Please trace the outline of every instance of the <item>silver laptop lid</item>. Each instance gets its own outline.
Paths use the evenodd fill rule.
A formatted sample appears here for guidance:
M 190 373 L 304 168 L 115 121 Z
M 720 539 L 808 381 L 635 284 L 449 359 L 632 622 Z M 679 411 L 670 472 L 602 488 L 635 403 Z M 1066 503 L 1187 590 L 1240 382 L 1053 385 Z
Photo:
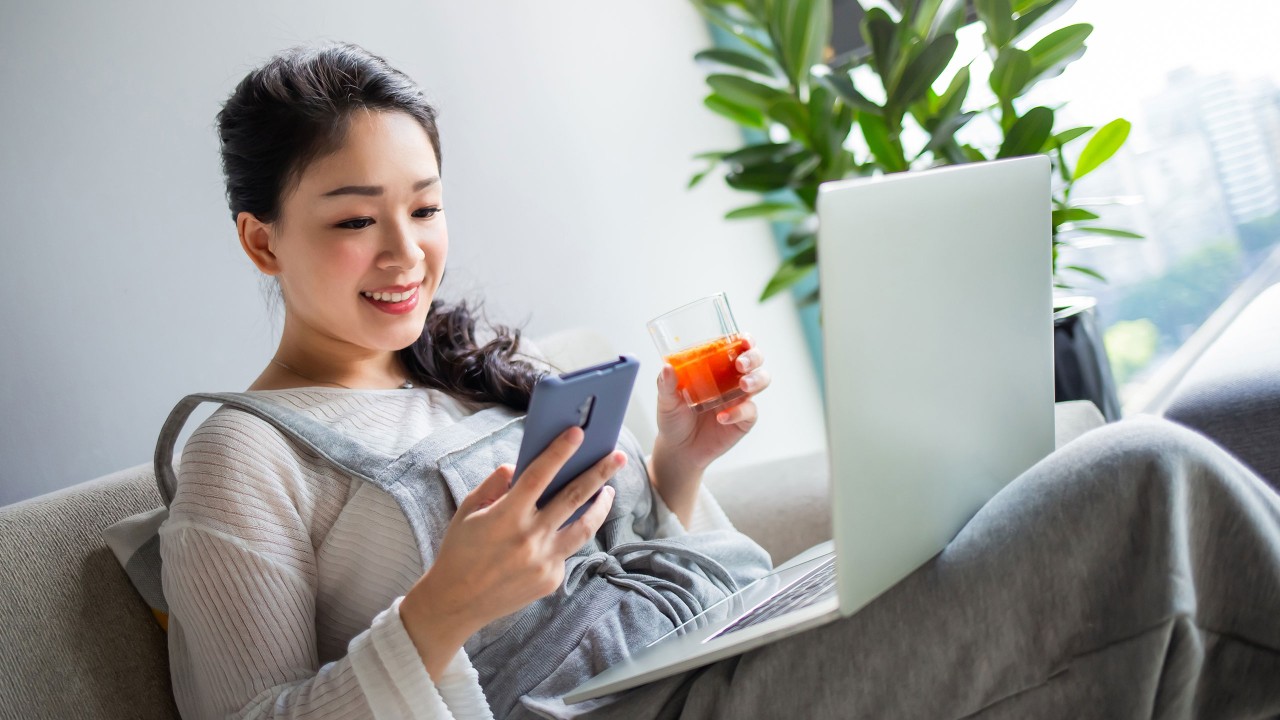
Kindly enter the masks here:
M 988 499 L 1015 477 L 1054 449 L 1050 209 L 1050 163 L 1046 156 L 1029 157 L 823 184 L 818 195 L 820 274 L 826 380 L 826 408 L 841 613 L 850 615 L 940 551 Z

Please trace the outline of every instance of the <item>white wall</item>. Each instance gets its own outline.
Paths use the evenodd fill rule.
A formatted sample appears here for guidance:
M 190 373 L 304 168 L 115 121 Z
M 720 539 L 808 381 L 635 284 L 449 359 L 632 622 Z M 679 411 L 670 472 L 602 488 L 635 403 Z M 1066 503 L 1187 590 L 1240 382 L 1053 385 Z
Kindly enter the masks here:
M 578 324 L 592 327 L 645 363 L 638 389 L 651 403 L 657 358 L 644 328 L 645 320 L 689 299 L 724 288 L 741 323 L 766 348 L 775 383 L 759 400 L 763 416 L 753 435 L 721 461 L 726 468 L 823 446 L 820 394 L 790 299 L 754 302 L 777 261 L 764 225 L 723 222 L 722 212 L 750 199 L 715 180 L 686 192 L 694 153 L 737 144 L 736 130 L 701 107 L 704 83 L 690 56 L 709 42 L 702 21 L 687 3 L 519 2 L 226 2 L 178 3 L 142 0 L 103 3 L 47 1 L 5 4 L 0 13 L 0 234 L 0 356 L 3 360 L 0 505 L 150 460 L 157 431 L 172 405 L 187 392 L 243 389 L 259 373 L 274 349 L 276 333 L 253 269 L 237 245 L 221 187 L 213 119 L 222 101 L 245 72 L 275 51 L 298 42 L 329 37 L 361 43 L 419 80 L 440 108 L 452 250 L 446 293 L 481 292 L 497 320 L 524 323 L 533 337 Z

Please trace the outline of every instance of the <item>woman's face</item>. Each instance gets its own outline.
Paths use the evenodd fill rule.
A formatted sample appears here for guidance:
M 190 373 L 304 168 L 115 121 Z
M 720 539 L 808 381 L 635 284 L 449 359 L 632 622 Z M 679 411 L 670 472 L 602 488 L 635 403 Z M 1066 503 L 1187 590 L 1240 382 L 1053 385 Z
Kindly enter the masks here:
M 416 120 L 404 113 L 370 111 L 353 114 L 345 141 L 338 151 L 312 162 L 303 172 L 296 187 L 282 199 L 279 221 L 272 226 L 270 242 L 286 307 L 286 332 L 292 327 L 307 345 L 347 345 L 352 350 L 394 351 L 411 345 L 421 334 L 430 304 L 442 278 L 448 245 L 438 164 L 428 135 Z

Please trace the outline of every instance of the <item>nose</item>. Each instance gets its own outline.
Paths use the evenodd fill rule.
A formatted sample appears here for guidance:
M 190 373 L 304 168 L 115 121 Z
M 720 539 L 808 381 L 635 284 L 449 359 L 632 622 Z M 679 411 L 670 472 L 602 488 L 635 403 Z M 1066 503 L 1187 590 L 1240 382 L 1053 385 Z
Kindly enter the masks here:
M 380 269 L 411 269 L 417 267 L 426 256 L 419 243 L 414 228 L 404 221 L 382 223 L 383 231 L 381 235 L 382 246 L 378 256 L 377 264 Z

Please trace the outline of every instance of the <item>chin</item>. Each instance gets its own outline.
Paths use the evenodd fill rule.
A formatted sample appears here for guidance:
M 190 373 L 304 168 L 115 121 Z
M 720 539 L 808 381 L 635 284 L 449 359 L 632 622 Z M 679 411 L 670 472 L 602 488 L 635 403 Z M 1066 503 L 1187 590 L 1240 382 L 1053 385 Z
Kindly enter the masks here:
M 408 347 L 418 340 L 422 333 L 421 325 L 416 332 L 398 334 L 393 338 L 389 339 L 385 349 L 392 351 L 397 351 Z

